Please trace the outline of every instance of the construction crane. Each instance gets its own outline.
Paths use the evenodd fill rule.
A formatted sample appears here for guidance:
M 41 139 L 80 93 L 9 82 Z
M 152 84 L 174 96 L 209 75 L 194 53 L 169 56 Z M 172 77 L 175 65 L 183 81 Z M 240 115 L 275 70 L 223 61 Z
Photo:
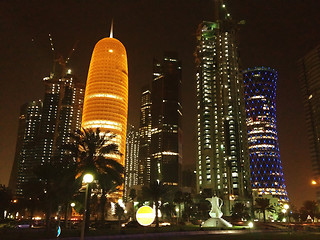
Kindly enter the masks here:
M 56 64 L 58 63 L 61 67 L 61 74 L 64 75 L 68 72 L 66 72 L 66 67 L 72 55 L 76 49 L 79 40 L 76 41 L 73 46 L 71 50 L 68 54 L 66 58 L 64 58 L 62 54 L 56 52 L 54 45 L 53 38 L 51 34 L 49 32 L 49 38 L 50 42 L 51 50 L 53 54 L 54 63 L 53 66 L 53 76 L 52 76 L 53 78 L 55 74 L 56 76 Z

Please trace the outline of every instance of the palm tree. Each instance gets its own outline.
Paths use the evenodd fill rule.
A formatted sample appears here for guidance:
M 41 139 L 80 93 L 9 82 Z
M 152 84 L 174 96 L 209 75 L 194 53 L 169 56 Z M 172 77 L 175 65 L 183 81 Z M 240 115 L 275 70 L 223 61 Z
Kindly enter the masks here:
M 61 162 L 54 161 L 38 166 L 34 168 L 34 173 L 40 181 L 29 182 L 25 187 L 26 196 L 30 199 L 37 199 L 41 201 L 46 214 L 47 231 L 50 227 L 50 218 L 52 213 L 57 209 L 59 205 L 65 205 L 66 212 L 70 200 L 75 192 L 80 186 L 79 182 L 75 181 L 75 168 L 74 164 L 69 165 L 69 162 Z
M 131 199 L 133 203 L 134 200 L 137 196 L 136 190 L 133 188 L 131 190 L 130 188 L 129 196 Z
M 158 215 L 159 207 L 159 201 L 164 197 L 167 192 L 167 190 L 166 186 L 164 186 L 162 182 L 158 181 L 153 181 L 155 182 L 150 183 L 149 187 L 143 187 L 143 194 L 146 199 L 151 200 L 152 200 L 155 205 L 156 217 L 156 226 L 158 229 L 159 225 L 159 219 Z
M 172 217 L 176 215 L 175 206 L 173 203 L 165 202 L 167 203 L 162 204 L 161 209 L 161 211 L 166 217 L 171 223 L 172 221 Z
M 184 201 L 184 197 L 182 191 L 178 191 L 176 192 L 175 192 L 173 201 L 177 204 L 178 204 L 178 207 L 179 211 L 177 215 L 177 221 L 178 219 L 177 223 L 179 222 L 181 215 L 181 205 Z
M 104 221 L 105 219 L 105 213 L 107 198 L 106 196 L 111 193 L 120 191 L 119 186 L 122 184 L 123 180 L 121 175 L 120 175 L 116 177 L 115 178 L 109 175 L 100 175 L 99 184 L 99 188 L 101 188 L 100 205 L 101 221 Z
M 130 203 L 131 207 L 130 205 L 130 210 L 128 214 L 132 219 L 135 219 L 135 212 L 134 205 L 134 201 L 137 197 L 137 194 L 136 189 L 132 188 L 131 188 L 129 192 Z
M 188 223 L 190 220 L 190 219 L 192 212 L 192 208 L 193 202 L 192 198 L 191 193 L 186 192 L 184 193 L 183 194 L 183 200 L 184 208 L 183 217 Z
M 254 201 L 256 202 L 255 208 L 258 212 L 262 212 L 263 214 L 263 218 L 265 223 L 266 221 L 266 211 L 271 212 L 271 213 L 275 211 L 275 208 L 270 204 L 270 200 L 266 198 L 258 198 Z
M 313 222 L 316 214 L 317 214 L 318 210 L 318 205 L 316 201 L 314 201 L 308 200 L 304 202 L 302 208 L 301 207 L 301 212 L 305 214 L 306 216 L 310 215 L 310 216 L 313 220 Z
M 66 146 L 66 153 L 75 159 L 76 163 L 76 178 L 82 177 L 84 174 L 89 173 L 93 174 L 95 179 L 99 182 L 99 184 L 104 191 L 102 195 L 105 196 L 107 189 L 114 185 L 118 186 L 123 183 L 123 178 L 124 166 L 117 161 L 109 157 L 111 155 L 121 155 L 118 149 L 118 145 L 111 142 L 116 135 L 115 134 L 105 133 L 101 133 L 99 127 L 95 130 L 91 129 L 83 129 L 82 131 L 78 131 L 73 136 L 76 143 L 73 145 Z M 90 212 L 88 208 L 86 219 L 90 220 Z M 86 230 L 88 230 L 89 223 L 87 222 Z M 88 196 L 92 195 L 90 190 Z M 105 205 L 105 200 L 101 202 Z M 104 219 L 104 211 L 102 217 Z M 89 201 L 87 206 L 90 206 Z
M 123 216 L 124 218 L 125 214 L 124 209 L 118 204 L 120 203 L 116 203 L 115 206 L 115 213 L 114 215 L 118 218 L 119 226 L 119 230 L 121 230 L 121 220 Z
M 3 214 L 4 210 L 8 210 L 10 203 L 12 199 L 12 195 L 9 189 L 3 185 L 0 185 L 0 220 L 4 218 Z
M 248 208 L 246 207 L 244 203 L 240 202 L 236 202 L 233 207 L 232 212 L 232 217 L 237 220 L 241 220 L 243 218 L 248 218 L 249 216 L 248 212 Z

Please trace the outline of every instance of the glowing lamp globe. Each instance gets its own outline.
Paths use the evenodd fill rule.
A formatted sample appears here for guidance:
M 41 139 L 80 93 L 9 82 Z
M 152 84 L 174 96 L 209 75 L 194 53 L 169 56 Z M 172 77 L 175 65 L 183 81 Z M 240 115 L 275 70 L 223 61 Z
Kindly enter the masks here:
M 93 182 L 94 179 L 92 174 L 85 174 L 83 178 L 83 183 L 89 183 Z

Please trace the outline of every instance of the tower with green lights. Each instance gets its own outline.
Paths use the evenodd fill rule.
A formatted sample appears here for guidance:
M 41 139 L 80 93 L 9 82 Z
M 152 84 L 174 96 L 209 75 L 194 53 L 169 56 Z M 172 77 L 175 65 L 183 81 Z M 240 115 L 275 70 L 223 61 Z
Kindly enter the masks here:
M 235 22 L 231 17 L 222 1 L 216 1 L 216 20 L 212 22 L 205 21 L 200 24 L 197 30 L 197 45 L 195 53 L 195 59 L 197 70 L 196 74 L 197 88 L 197 144 L 197 188 L 198 192 L 213 196 L 219 197 L 224 200 L 223 211 L 225 215 L 230 215 L 234 202 L 239 201 L 248 204 L 252 198 L 250 187 L 250 172 L 245 117 L 245 110 L 243 89 L 241 75 L 239 69 L 239 63 L 237 44 L 236 38 L 238 27 L 242 22 Z

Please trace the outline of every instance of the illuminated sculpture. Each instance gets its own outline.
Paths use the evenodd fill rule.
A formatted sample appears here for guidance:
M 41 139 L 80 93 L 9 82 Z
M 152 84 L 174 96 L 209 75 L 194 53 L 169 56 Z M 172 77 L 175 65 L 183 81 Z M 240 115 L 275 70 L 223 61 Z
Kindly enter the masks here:
M 85 129 L 90 128 L 94 129 L 99 128 L 103 134 L 103 132 L 108 132 L 116 134 L 114 141 L 119 146 L 119 150 L 122 154 L 121 156 L 117 155 L 110 156 L 124 165 L 126 134 L 127 120 L 128 98 L 128 81 L 127 56 L 125 48 L 121 42 L 113 37 L 112 28 L 111 29 L 110 37 L 101 39 L 95 46 L 90 63 L 86 86 L 82 120 L 82 127 Z
M 214 196 L 216 197 L 208 198 L 205 199 L 211 203 L 211 209 L 209 213 L 209 214 L 211 218 L 205 221 L 201 226 L 202 227 L 232 227 L 232 224 L 231 224 L 222 218 L 223 212 L 222 214 L 221 208 L 223 204 L 223 200 L 221 198 Z

